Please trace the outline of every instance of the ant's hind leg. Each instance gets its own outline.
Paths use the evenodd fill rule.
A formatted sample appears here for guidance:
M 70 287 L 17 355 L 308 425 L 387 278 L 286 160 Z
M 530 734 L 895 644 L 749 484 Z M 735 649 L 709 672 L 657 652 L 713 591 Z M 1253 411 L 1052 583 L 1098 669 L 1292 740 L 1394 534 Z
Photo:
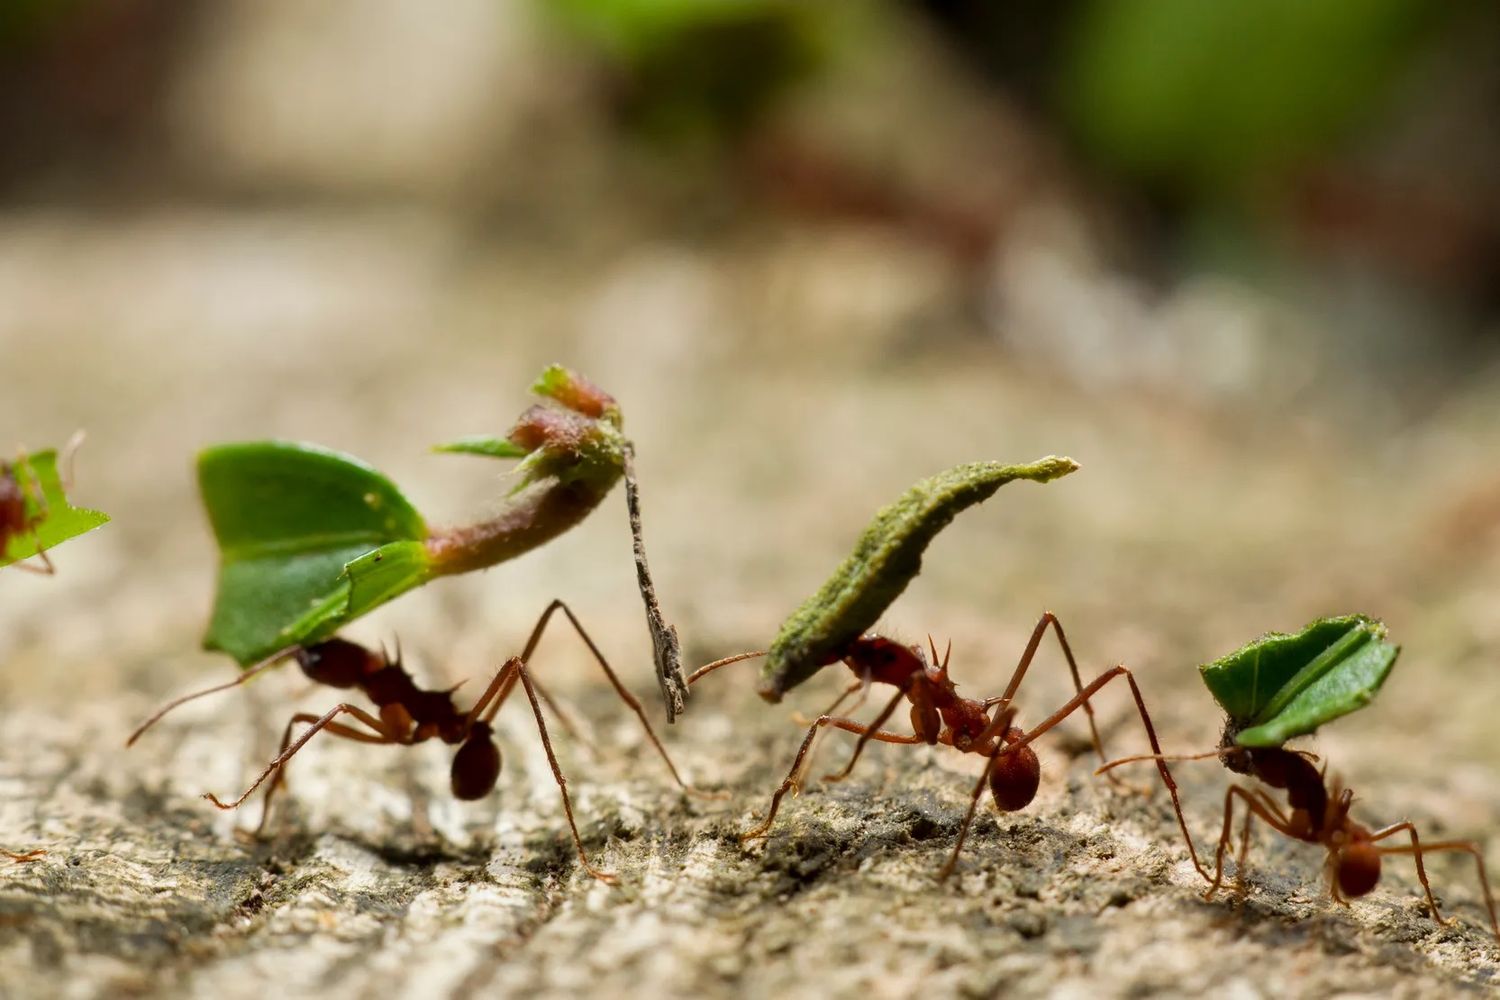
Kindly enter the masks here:
M 1471 841 L 1440 841 L 1424 845 L 1420 843 L 1415 827 L 1407 820 L 1375 832 L 1369 839 L 1373 842 L 1386 838 L 1404 830 L 1409 833 L 1411 843 L 1410 847 L 1383 847 L 1378 849 L 1381 854 L 1413 854 L 1420 882 L 1423 887 L 1434 918 L 1438 923 L 1447 923 L 1441 915 L 1430 887 L 1423 862 L 1423 852 L 1442 851 L 1458 851 L 1468 853 L 1474 857 L 1494 936 L 1500 942 L 1500 923 L 1497 919 L 1496 910 L 1481 851 L 1476 843 Z
M 613 885 L 619 882 L 615 875 L 596 869 L 589 861 L 577 827 L 571 802 L 566 786 L 566 779 L 557 760 L 548 735 L 540 703 L 533 682 L 523 661 L 518 658 L 512 658 L 504 669 L 518 676 L 532 709 L 539 734 L 550 766 L 562 797 L 565 813 L 581 863 L 586 872 L 597 880 Z

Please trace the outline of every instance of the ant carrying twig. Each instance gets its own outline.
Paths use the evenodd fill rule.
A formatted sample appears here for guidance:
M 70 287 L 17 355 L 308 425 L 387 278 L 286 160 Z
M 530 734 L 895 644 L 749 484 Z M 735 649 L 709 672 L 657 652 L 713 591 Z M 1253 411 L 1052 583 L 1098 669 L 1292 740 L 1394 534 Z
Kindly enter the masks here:
M 20 470 L 31 465 L 27 451 L 21 447 L 14 463 L 0 461 L 0 557 L 5 553 L 12 537 L 32 536 L 40 565 L 18 560 L 13 564 L 16 568 L 42 575 L 55 575 L 56 569 L 40 540 L 39 531 L 49 515 L 46 498 L 34 474 L 23 477 Z M 71 490 L 73 457 L 84 438 L 84 431 L 77 431 L 64 447 L 61 460 L 64 487 Z
M 939 660 L 933 643 L 931 664 L 922 650 L 873 633 L 860 637 L 825 662 L 843 661 L 858 678 L 831 707 L 811 724 L 785 780 L 774 793 L 765 820 L 741 836 L 742 843 L 767 836 L 785 793 L 799 787 L 818 731 L 828 726 L 858 735 L 851 758 L 841 771 L 824 776 L 832 782 L 846 778 L 869 741 L 906 745 L 941 744 L 988 758 L 975 786 L 952 853 L 938 875 L 945 880 L 956 865 L 984 787 L 988 784 L 997 807 L 1006 813 L 1023 809 L 1033 800 L 1040 782 L 1040 763 L 1030 743 L 1082 707 L 1088 718 L 1092 743 L 1102 762 L 1106 758 L 1089 699 L 1116 677 L 1126 677 L 1152 748 L 1160 753 L 1157 736 L 1132 672 L 1119 664 L 1084 686 L 1064 630 L 1050 611 L 1040 618 L 1003 694 L 980 701 L 960 696 L 949 676 L 947 653 Z M 1054 631 L 1066 658 L 1076 693 L 1074 697 L 1030 731 L 1010 725 L 1017 711 L 1012 703 L 1049 625 Z M 898 691 L 869 725 L 833 714 L 846 698 L 874 683 L 892 684 Z M 903 700 L 910 701 L 911 735 L 881 730 Z M 1172 800 L 1180 828 L 1187 833 L 1175 783 L 1164 761 L 1158 767 Z M 753 651 L 706 664 L 688 678 L 690 684 L 719 667 L 762 654 Z M 1206 880 L 1207 872 L 1194 851 L 1191 860 Z
M 1245 747 L 1234 744 L 1228 733 L 1223 746 L 1206 754 L 1128 757 L 1107 763 L 1095 773 L 1105 773 L 1122 764 L 1144 760 L 1156 761 L 1218 758 L 1230 771 L 1251 776 L 1287 794 L 1287 807 L 1283 810 L 1266 791 L 1232 783 L 1225 795 L 1223 824 L 1215 856 L 1215 872 L 1204 898 L 1209 900 L 1222 885 L 1225 855 L 1230 846 L 1236 800 L 1245 808 L 1236 867 L 1237 892 L 1243 894 L 1250 831 L 1255 817 L 1288 838 L 1323 846 L 1327 853 L 1324 868 L 1331 898 L 1340 905 L 1371 892 L 1380 880 L 1383 855 L 1411 854 L 1434 921 L 1444 923 L 1424 869 L 1423 855 L 1435 851 L 1457 851 L 1473 855 L 1495 938 L 1500 942 L 1500 927 L 1481 852 L 1476 842 L 1455 840 L 1421 843 L 1415 826 L 1407 820 L 1374 831 L 1350 818 L 1354 794 L 1335 780 L 1330 787 L 1309 753 L 1277 747 Z M 1403 833 L 1408 834 L 1410 845 L 1382 846 L 1379 842 Z
M 647 718 L 642 705 L 620 680 L 568 605 L 555 599 L 541 615 L 520 655 L 509 658 L 470 709 L 461 713 L 451 700 L 454 689 L 431 691 L 419 688 L 396 656 L 377 653 L 351 641 L 335 638 L 280 653 L 245 672 L 238 680 L 174 700 L 147 720 L 130 736 L 127 746 L 173 708 L 195 698 L 244 683 L 252 676 L 285 656 L 293 657 L 309 680 L 335 688 L 360 690 L 377 706 L 375 712 L 344 702 L 322 714 L 297 713 L 288 721 L 278 753 L 243 794 L 228 803 L 209 792 L 204 795 L 220 809 L 235 809 L 269 779 L 258 833 L 270 815 L 271 798 L 285 781 L 285 766 L 319 731 L 361 743 L 411 746 L 434 738 L 458 747 L 451 768 L 451 791 L 458 800 L 475 800 L 487 796 L 496 785 L 502 760 L 491 723 L 519 682 L 528 697 L 542 743 L 563 800 L 564 808 L 582 866 L 594 878 L 614 884 L 616 877 L 595 868 L 588 860 L 573 814 L 565 778 L 553 751 L 540 701 L 558 708 L 526 667 L 552 615 L 560 609 L 570 621 L 619 696 L 638 717 L 648 737 L 679 786 L 691 794 L 700 794 L 683 780 Z M 308 727 L 293 741 L 293 732 L 300 723 Z M 338 721 L 342 715 L 359 725 Z

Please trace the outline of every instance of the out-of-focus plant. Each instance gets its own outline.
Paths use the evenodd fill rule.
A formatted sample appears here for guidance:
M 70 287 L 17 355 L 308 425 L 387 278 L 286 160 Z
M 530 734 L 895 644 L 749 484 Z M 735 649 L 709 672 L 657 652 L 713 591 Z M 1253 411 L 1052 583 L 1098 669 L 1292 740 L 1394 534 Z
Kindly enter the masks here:
M 756 124 L 776 101 L 817 70 L 827 55 L 834 5 L 796 0 L 553 0 L 546 6 L 572 35 L 590 47 L 604 66 L 614 102 L 627 123 L 649 135 L 672 142 L 717 141 L 734 138 Z
M 1321 151 L 1377 110 L 1434 27 L 1453 12 L 1449 5 L 1406 0 L 1091 0 L 1079 8 L 1065 47 L 1058 86 L 1065 116 L 1083 143 L 1105 164 L 1162 187 L 1193 195 L 1227 193 Z

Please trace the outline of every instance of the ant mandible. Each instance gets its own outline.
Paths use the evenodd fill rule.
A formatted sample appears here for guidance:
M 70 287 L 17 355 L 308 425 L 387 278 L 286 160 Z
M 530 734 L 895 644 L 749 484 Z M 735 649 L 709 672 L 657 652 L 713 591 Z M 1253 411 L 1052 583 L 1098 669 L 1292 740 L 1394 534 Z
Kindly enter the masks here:
M 562 796 L 564 809 L 582 866 L 592 877 L 614 885 L 616 877 L 591 865 L 577 828 L 565 778 L 552 747 L 540 701 L 558 708 L 526 666 L 553 614 L 560 610 L 571 622 L 615 690 L 636 715 L 678 785 L 691 794 L 700 794 L 683 780 L 650 723 L 640 702 L 623 684 L 570 608 L 563 602 L 555 599 L 540 616 L 521 654 L 507 660 L 469 711 L 459 712 L 452 699 L 454 688 L 435 692 L 418 687 L 399 659 L 338 637 L 280 653 L 248 670 L 238 680 L 173 700 L 142 724 L 127 741 L 127 747 L 173 708 L 195 698 L 245 683 L 251 675 L 290 655 L 310 680 L 333 688 L 362 690 L 376 706 L 374 713 L 345 701 L 322 714 L 295 713 L 286 726 L 278 753 L 243 794 L 228 803 L 209 792 L 203 796 L 223 811 L 237 808 L 270 779 L 258 832 L 264 828 L 275 792 L 285 783 L 285 766 L 319 731 L 361 743 L 411 746 L 434 738 L 458 747 L 451 768 L 451 792 L 458 800 L 480 800 L 494 789 L 502 765 L 492 726 L 493 719 L 519 683 L 527 696 L 548 761 Z M 298 724 L 308 726 L 294 741 L 291 736 Z M 365 728 L 335 720 L 347 716 Z
M 1081 707 L 1088 718 L 1092 743 L 1102 762 L 1106 758 L 1089 699 L 1114 678 L 1126 677 L 1152 749 L 1161 754 L 1156 734 L 1133 673 L 1121 664 L 1111 668 L 1084 686 L 1073 653 L 1057 617 L 1048 611 L 1041 616 L 1003 694 L 980 701 L 960 696 L 949 676 L 947 653 L 939 660 L 934 643 L 930 664 L 922 649 L 876 634 L 863 635 L 824 662 L 844 662 L 858 680 L 811 724 L 786 778 L 773 795 L 766 819 L 740 837 L 742 843 L 767 836 L 785 793 L 799 787 L 815 737 L 822 728 L 831 727 L 858 735 L 850 760 L 841 771 L 823 776 L 828 782 L 847 778 L 869 741 L 907 745 L 940 744 L 988 758 L 975 786 L 952 853 L 938 874 L 941 881 L 954 870 L 983 790 L 987 783 L 998 809 L 1007 812 L 1023 810 L 1034 798 L 1040 782 L 1040 761 L 1029 744 Z M 1057 711 L 1029 731 L 1010 725 L 1016 713 L 1013 700 L 1049 626 L 1054 630 L 1067 662 L 1077 694 Z M 869 725 L 833 714 L 848 696 L 865 691 L 871 683 L 889 684 L 898 690 Z M 904 700 L 910 702 L 911 735 L 880 729 Z M 1180 829 L 1187 832 L 1175 782 L 1164 761 L 1158 761 L 1160 775 L 1170 794 Z M 688 679 L 690 684 L 724 665 L 764 654 L 757 651 L 728 657 L 703 666 Z M 1188 839 L 1194 867 L 1206 880 L 1209 876 Z
M 1374 831 L 1350 818 L 1354 794 L 1335 779 L 1330 788 L 1324 771 L 1315 768 L 1313 755 L 1280 747 L 1248 748 L 1234 744 L 1228 733 L 1223 744 L 1213 752 L 1172 758 L 1193 759 L 1217 758 L 1231 771 L 1252 777 L 1287 794 L 1287 807 L 1284 811 L 1266 791 L 1232 783 L 1225 795 L 1223 824 L 1215 856 L 1215 874 L 1203 898 L 1210 899 L 1222 885 L 1225 855 L 1229 848 L 1237 799 L 1245 808 L 1235 875 L 1239 892 L 1243 892 L 1250 831 L 1255 817 L 1288 838 L 1323 846 L 1327 853 L 1324 868 L 1332 900 L 1342 905 L 1373 890 L 1380 880 L 1383 855 L 1411 854 L 1433 919 L 1445 924 L 1430 886 L 1423 861 L 1424 852 L 1459 851 L 1474 857 L 1494 936 L 1500 942 L 1500 927 L 1481 851 L 1476 842 L 1455 840 L 1421 843 L 1415 825 L 1406 820 Z M 1120 764 L 1149 759 L 1162 763 L 1160 752 L 1149 757 L 1129 757 L 1107 763 L 1095 773 L 1108 772 Z M 1410 845 L 1380 847 L 1379 842 L 1403 833 L 1409 835 Z

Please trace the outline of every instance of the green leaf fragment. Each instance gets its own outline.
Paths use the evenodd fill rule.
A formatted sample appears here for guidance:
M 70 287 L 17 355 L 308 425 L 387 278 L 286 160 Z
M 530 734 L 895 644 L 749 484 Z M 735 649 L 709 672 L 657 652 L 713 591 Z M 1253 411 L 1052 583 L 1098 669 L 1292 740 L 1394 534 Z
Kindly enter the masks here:
M 1074 472 L 1079 466 L 1069 458 L 1049 457 L 1027 465 L 1008 465 L 992 462 L 964 464 L 918 482 L 892 504 L 880 510 L 860 538 L 853 552 L 826 583 L 786 620 L 769 651 L 758 689 L 762 697 L 773 702 L 824 666 L 837 660 L 850 643 L 870 628 L 920 571 L 922 555 L 929 543 L 959 512 L 992 496 L 1002 485 L 1018 479 L 1044 483 Z
M 276 441 L 218 446 L 201 453 L 198 468 L 201 494 L 221 552 L 218 593 L 204 647 L 229 653 L 245 666 L 290 645 L 308 643 L 329 635 L 356 614 L 351 606 L 351 581 L 346 566 L 395 542 L 420 542 L 427 534 L 423 519 L 389 479 L 356 458 L 311 445 Z M 406 558 L 399 561 L 403 579 L 380 567 L 377 583 L 362 584 L 360 614 L 425 581 L 429 571 Z M 378 602 L 364 595 L 380 594 Z
M 109 516 L 99 511 L 73 506 L 68 500 L 57 469 L 57 455 L 55 449 L 48 449 L 16 460 L 10 467 L 22 494 L 27 520 L 35 522 L 35 530 L 11 534 L 0 557 L 0 567 L 34 556 L 40 550 L 50 548 L 101 526 L 110 520 Z
M 482 435 L 473 435 L 433 447 L 434 452 L 469 454 L 501 459 L 524 458 L 530 451 L 506 439 Z
M 1225 710 L 1238 745 L 1269 748 L 1309 733 L 1324 724 L 1367 705 L 1374 698 L 1397 659 L 1400 647 L 1385 641 L 1386 627 L 1378 621 L 1359 614 L 1315 620 L 1296 634 L 1271 633 L 1214 662 L 1200 667 L 1200 674 L 1216 701 Z

